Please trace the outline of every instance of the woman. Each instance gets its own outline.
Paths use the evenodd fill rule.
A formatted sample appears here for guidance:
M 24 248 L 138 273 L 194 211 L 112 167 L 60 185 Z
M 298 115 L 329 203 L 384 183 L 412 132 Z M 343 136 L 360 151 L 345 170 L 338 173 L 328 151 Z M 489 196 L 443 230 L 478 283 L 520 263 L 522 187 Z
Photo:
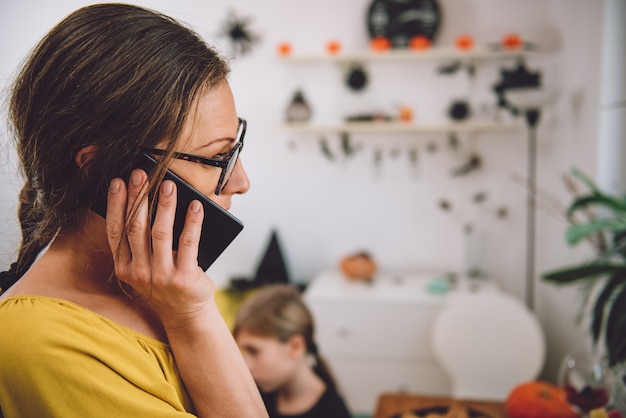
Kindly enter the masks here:
M 60 22 L 36 46 L 17 77 L 10 98 L 10 114 L 25 182 L 20 195 L 19 217 L 23 236 L 16 263 L 0 277 L 0 322 L 1 326 L 0 351 L 0 417 L 90 417 L 267 416 L 262 400 L 236 344 L 217 309 L 212 282 L 197 264 L 198 244 L 203 218 L 202 205 L 197 201 L 190 203 L 177 251 L 171 251 L 177 185 L 161 180 L 167 167 L 225 209 L 229 209 L 232 195 L 246 192 L 250 184 L 238 156 L 243 140 L 232 94 L 227 81 L 228 65 L 191 30 L 158 13 L 129 5 L 105 4 L 80 8 Z M 158 160 L 158 170 L 151 176 L 132 167 L 145 150 Z M 108 187 L 106 220 L 89 209 Z M 157 193 L 159 202 L 153 206 L 146 196 Z M 218 162 L 219 167 L 196 163 L 200 160 Z M 191 161 L 178 153 L 197 155 Z M 131 173 L 126 183 L 121 173 Z
M 314 340 L 314 325 L 312 315 L 302 299 L 298 290 L 288 285 L 269 285 L 255 292 L 252 297 L 244 302 L 237 313 L 233 332 L 256 382 L 262 392 L 270 417 L 275 418 L 289 417 L 296 418 L 350 418 L 351 416 L 343 400 L 339 394 L 329 369 L 319 353 Z

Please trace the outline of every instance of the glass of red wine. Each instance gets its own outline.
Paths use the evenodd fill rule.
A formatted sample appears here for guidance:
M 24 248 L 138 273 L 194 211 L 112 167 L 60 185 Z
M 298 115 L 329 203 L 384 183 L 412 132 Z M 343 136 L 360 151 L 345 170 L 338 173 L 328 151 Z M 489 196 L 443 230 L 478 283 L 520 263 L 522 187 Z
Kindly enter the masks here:
M 559 373 L 559 383 L 564 389 L 567 402 L 573 406 L 582 416 L 587 416 L 589 412 L 595 409 L 604 407 L 608 405 L 611 397 L 613 386 L 613 380 L 607 362 L 599 356 L 594 354 L 568 353 L 563 359 Z

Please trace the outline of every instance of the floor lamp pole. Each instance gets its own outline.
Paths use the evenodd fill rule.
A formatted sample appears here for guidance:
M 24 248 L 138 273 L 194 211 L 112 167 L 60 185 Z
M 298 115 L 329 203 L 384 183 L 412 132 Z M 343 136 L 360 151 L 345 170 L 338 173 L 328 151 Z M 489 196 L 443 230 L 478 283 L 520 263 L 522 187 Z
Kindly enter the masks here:
M 538 109 L 529 109 L 524 112 L 529 133 L 527 159 L 527 173 L 528 177 L 527 184 L 527 222 L 526 226 L 527 230 L 526 249 L 526 287 L 525 294 L 527 307 L 534 312 L 534 303 L 535 259 L 535 219 L 536 197 L 536 163 L 537 155 L 536 151 L 537 145 L 537 125 L 539 121 L 540 113 Z

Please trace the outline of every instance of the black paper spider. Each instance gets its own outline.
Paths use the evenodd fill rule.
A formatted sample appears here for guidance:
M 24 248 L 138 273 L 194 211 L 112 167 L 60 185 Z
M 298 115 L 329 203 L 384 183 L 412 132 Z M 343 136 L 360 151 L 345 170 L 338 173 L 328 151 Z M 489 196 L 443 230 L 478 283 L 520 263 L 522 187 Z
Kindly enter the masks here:
M 235 12 L 230 10 L 221 30 L 218 34 L 218 36 L 229 39 L 233 53 L 236 55 L 243 55 L 248 53 L 251 49 L 260 39 L 260 37 L 251 31 L 249 27 L 252 21 L 252 19 L 248 17 L 239 17 Z

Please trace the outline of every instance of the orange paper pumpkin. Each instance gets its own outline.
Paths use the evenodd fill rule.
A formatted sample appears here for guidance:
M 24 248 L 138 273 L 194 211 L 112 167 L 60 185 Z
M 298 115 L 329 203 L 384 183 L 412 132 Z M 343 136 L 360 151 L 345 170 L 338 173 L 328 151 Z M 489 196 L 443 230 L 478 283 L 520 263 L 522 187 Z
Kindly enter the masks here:
M 423 50 L 427 49 L 431 47 L 431 41 L 427 38 L 423 36 L 416 36 L 410 39 L 409 45 L 410 49 L 415 50 Z
M 341 44 L 337 41 L 329 41 L 326 46 L 326 49 L 329 54 L 335 54 L 341 51 Z
M 288 42 L 283 42 L 278 45 L 278 51 L 279 55 L 283 56 L 287 56 L 291 54 L 292 49 L 291 44 L 287 43 Z
M 517 386 L 510 392 L 505 402 L 505 410 L 509 418 L 533 418 L 537 417 L 548 418 L 577 418 L 579 416 L 565 400 L 564 393 L 562 389 L 547 382 L 539 381 L 528 381 Z
M 378 36 L 373 38 L 370 43 L 371 49 L 375 51 L 387 51 L 387 50 L 391 49 L 391 43 L 389 39 L 385 37 L 381 36 Z
M 510 33 L 510 34 L 505 35 L 502 40 L 502 46 L 506 49 L 511 50 L 515 50 L 521 48 L 522 44 L 522 40 L 520 36 L 514 33 Z
M 345 256 L 340 263 L 340 269 L 344 276 L 352 280 L 358 280 L 367 281 L 373 278 L 377 270 L 377 264 L 369 254 L 364 252 L 363 252 Z
M 473 48 L 474 44 L 474 40 L 472 36 L 464 34 L 465 35 L 461 35 L 457 36 L 456 41 L 456 47 L 461 50 L 466 51 L 470 50 Z

